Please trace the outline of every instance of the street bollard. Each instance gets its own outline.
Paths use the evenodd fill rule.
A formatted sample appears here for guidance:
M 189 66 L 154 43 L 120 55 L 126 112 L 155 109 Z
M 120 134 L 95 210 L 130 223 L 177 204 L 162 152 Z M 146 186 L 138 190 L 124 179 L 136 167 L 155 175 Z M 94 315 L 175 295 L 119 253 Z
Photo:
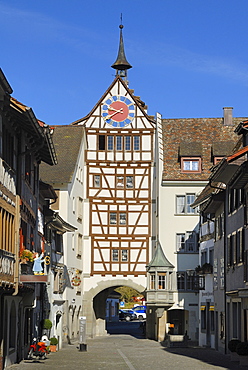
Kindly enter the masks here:
M 87 351 L 86 336 L 86 317 L 84 316 L 80 316 L 79 319 L 79 351 L 83 351 L 81 352 Z

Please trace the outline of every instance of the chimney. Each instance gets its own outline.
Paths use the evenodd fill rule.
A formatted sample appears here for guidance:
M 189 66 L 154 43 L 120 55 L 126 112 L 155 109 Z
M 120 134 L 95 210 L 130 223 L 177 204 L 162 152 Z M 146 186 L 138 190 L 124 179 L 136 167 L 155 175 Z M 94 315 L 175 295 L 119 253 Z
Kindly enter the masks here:
M 231 126 L 232 124 L 232 112 L 233 108 L 231 107 L 225 107 L 223 108 L 224 112 L 224 126 Z

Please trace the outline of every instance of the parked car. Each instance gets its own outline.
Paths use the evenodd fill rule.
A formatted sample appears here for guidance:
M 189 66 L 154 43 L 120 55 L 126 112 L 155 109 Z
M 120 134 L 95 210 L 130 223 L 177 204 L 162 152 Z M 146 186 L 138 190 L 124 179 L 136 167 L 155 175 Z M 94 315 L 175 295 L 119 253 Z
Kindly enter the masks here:
M 143 320 L 146 319 L 146 306 L 142 305 L 143 306 L 136 306 L 133 308 L 133 312 L 136 313 L 137 316 L 139 320 Z
M 137 317 L 136 313 L 133 312 L 133 310 L 126 310 L 120 309 L 119 312 L 119 320 L 122 321 L 129 321 L 137 319 Z

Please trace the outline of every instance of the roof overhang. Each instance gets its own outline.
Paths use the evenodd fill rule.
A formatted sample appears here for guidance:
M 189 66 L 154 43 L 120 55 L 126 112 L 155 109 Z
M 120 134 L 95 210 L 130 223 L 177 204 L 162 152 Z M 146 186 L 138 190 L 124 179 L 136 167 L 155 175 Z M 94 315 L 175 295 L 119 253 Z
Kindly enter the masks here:
M 230 180 L 237 170 L 238 170 L 239 166 L 235 164 L 229 164 L 226 162 L 224 162 L 222 166 L 211 176 L 212 180 L 212 182 L 221 182 L 225 184 Z

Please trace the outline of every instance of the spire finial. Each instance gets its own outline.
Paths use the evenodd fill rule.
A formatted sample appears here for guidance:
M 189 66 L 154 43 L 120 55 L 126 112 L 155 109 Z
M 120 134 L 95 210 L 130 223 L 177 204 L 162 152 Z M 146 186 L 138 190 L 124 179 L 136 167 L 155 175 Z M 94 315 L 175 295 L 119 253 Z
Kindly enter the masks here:
M 121 23 L 119 26 L 120 30 L 120 37 L 119 48 L 117 58 L 115 62 L 111 67 L 115 69 L 116 69 L 116 75 L 120 75 L 122 77 L 126 78 L 127 76 L 127 69 L 133 68 L 132 67 L 128 62 L 125 55 L 124 48 L 124 44 L 123 39 L 122 30 L 124 27 L 122 23 L 122 12 L 120 17 Z

